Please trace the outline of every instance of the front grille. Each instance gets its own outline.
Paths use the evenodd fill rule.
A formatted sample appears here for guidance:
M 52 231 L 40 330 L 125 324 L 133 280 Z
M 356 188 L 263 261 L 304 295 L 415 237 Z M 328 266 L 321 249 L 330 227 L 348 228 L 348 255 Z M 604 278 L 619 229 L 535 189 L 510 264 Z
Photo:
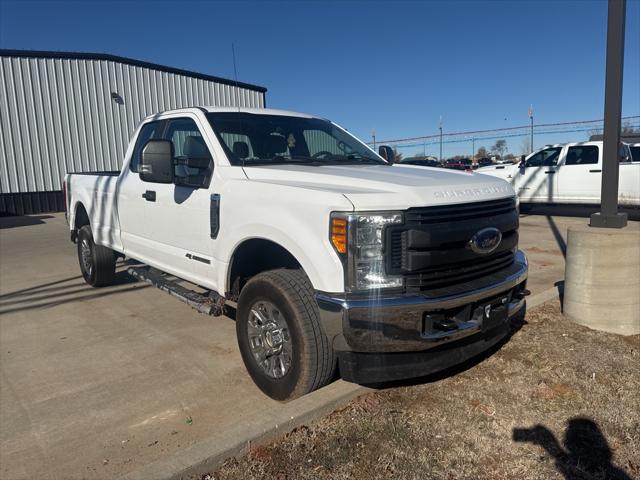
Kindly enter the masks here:
M 518 216 L 514 199 L 497 200 L 465 204 L 408 209 L 405 213 L 405 224 L 387 227 L 385 238 L 387 273 L 404 276 L 407 291 L 423 291 L 471 281 L 512 265 L 518 241 Z M 476 232 L 487 227 L 496 227 L 502 232 L 502 241 L 496 250 L 488 255 L 477 254 L 468 247 L 469 241 Z

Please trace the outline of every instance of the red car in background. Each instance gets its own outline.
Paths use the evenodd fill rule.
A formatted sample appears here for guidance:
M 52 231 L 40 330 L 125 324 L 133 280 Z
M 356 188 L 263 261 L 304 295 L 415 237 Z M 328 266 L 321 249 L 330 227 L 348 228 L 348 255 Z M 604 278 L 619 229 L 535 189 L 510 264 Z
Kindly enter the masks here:
M 467 170 L 472 169 L 472 161 L 466 157 L 462 159 L 450 159 L 445 161 L 443 166 L 446 168 L 461 170 Z

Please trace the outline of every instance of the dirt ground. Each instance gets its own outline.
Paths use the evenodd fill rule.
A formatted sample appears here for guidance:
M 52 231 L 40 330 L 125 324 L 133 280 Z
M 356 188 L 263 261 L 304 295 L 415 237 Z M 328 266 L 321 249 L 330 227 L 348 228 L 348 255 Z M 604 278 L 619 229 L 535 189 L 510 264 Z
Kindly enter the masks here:
M 221 468 L 204 477 L 214 479 L 336 479 L 349 478 L 368 479 L 591 479 L 595 480 L 640 478 L 640 336 L 624 337 L 593 331 L 569 322 L 561 316 L 559 303 L 549 303 L 530 311 L 524 325 L 514 325 L 512 338 L 493 353 L 446 374 L 403 385 L 387 386 L 358 397 L 346 407 L 315 423 L 297 429 L 279 441 L 252 449 L 249 455 L 228 460 Z

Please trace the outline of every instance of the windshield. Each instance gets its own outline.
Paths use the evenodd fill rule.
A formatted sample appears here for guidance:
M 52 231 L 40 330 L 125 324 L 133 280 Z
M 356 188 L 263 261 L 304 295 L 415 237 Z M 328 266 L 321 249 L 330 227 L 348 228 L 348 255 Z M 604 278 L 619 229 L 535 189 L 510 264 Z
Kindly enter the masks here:
M 346 132 L 328 121 L 319 119 L 280 115 L 269 115 L 238 112 L 207 113 L 208 119 L 214 131 L 224 148 L 232 164 L 245 166 L 290 163 L 299 163 L 315 165 L 358 164 L 388 164 L 366 146 Z

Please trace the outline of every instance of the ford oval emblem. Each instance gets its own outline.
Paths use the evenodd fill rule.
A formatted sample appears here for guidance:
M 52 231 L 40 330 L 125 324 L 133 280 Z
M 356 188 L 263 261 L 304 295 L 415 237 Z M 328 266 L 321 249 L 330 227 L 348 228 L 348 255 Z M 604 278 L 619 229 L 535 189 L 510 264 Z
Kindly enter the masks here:
M 493 227 L 485 228 L 475 233 L 469 242 L 469 246 L 474 253 L 483 254 L 488 254 L 494 251 L 499 245 L 502 239 L 502 235 L 501 231 Z

